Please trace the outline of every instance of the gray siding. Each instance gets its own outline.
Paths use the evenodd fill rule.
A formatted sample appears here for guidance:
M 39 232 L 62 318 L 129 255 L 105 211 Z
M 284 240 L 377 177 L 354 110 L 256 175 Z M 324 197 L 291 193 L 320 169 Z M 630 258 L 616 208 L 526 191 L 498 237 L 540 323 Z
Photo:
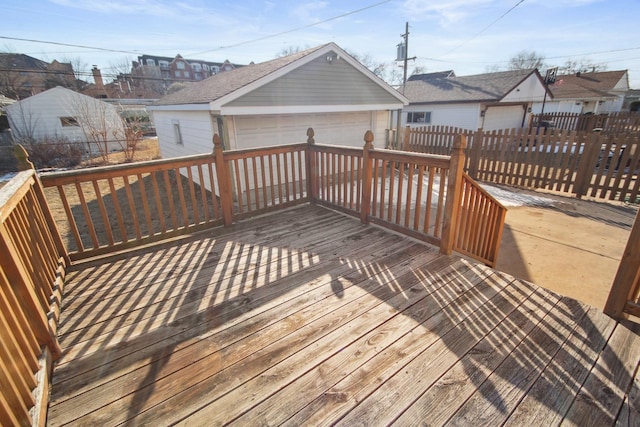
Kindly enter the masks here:
M 249 93 L 231 102 L 226 105 L 236 107 L 269 106 L 326 105 L 357 105 L 380 104 L 398 104 L 398 100 L 345 61 L 341 59 L 335 59 L 334 53 L 334 61 L 328 62 L 325 57 L 319 58 L 292 71 L 284 76 Z

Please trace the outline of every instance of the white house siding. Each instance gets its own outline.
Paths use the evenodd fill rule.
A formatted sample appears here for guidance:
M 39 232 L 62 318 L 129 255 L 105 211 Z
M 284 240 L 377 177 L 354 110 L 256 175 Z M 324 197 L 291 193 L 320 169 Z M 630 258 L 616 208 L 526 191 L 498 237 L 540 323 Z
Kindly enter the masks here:
M 459 103 L 455 104 L 418 104 L 406 106 L 402 113 L 403 126 L 407 124 L 407 112 L 431 112 L 431 123 L 409 123 L 410 127 L 435 125 L 444 126 L 452 126 L 472 130 L 476 130 L 481 126 L 480 107 L 479 103 L 462 104 Z
M 482 128 L 487 131 L 493 130 L 504 129 L 521 128 L 523 125 L 523 121 L 525 117 L 525 111 L 523 105 L 517 105 L 513 106 L 491 106 L 486 109 Z
M 536 74 L 532 74 L 518 85 L 499 101 L 503 103 L 511 103 L 515 102 L 528 103 L 537 101 L 542 102 L 544 98 L 545 89 Z
M 117 110 L 114 106 L 92 98 L 61 87 L 56 87 L 13 104 L 6 109 L 14 137 L 31 136 L 37 140 L 62 138 L 72 142 L 85 142 L 90 140 L 81 126 L 63 126 L 60 118 L 67 117 L 75 118 L 81 123 L 84 116 L 93 115 L 86 120 L 95 120 L 95 127 L 102 127 L 103 122 L 108 127 L 107 132 L 109 138 L 123 137 L 124 133 L 123 125 Z M 109 152 L 122 148 L 114 141 L 109 144 Z M 78 111 L 85 108 L 87 113 L 83 114 Z
M 163 158 L 169 158 L 189 155 L 209 153 L 213 152 L 213 135 L 215 132 L 212 121 L 213 119 L 209 111 L 170 111 L 154 110 L 152 113 L 156 128 L 161 154 Z M 182 145 L 179 145 L 175 135 L 174 124 L 180 125 L 179 126 L 182 137 Z
M 316 143 L 321 144 L 342 145 L 360 148 L 364 145 L 364 135 L 367 130 L 371 130 L 374 134 L 374 147 L 383 148 L 385 131 L 388 120 L 388 112 L 382 111 L 362 111 L 360 112 L 293 114 L 248 116 L 235 116 L 231 121 L 233 129 L 229 130 L 232 148 L 249 148 L 306 142 L 307 138 L 306 133 L 309 127 L 314 129 Z

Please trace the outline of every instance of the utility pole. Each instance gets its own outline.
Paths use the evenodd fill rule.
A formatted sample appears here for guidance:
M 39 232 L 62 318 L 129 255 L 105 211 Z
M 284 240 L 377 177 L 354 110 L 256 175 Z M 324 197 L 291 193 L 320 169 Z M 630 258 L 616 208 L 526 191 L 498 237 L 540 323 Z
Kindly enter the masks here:
M 404 96 L 407 78 L 408 60 L 415 60 L 417 57 L 408 58 L 408 44 L 409 28 L 409 24 L 410 23 L 406 22 L 405 33 L 400 35 L 404 40 L 404 41 L 397 45 L 397 56 L 396 61 L 403 61 L 403 77 L 402 88 L 401 92 Z M 401 114 L 402 110 L 397 110 L 397 129 L 395 137 L 395 143 L 397 149 L 400 143 Z
M 405 33 L 400 35 L 404 40 L 404 42 L 401 42 L 398 46 L 398 52 L 396 61 L 403 61 L 403 77 L 402 94 L 404 95 L 405 88 L 407 77 L 408 61 L 417 59 L 415 56 L 408 59 L 408 44 L 409 28 L 409 24 L 410 23 L 406 22 Z

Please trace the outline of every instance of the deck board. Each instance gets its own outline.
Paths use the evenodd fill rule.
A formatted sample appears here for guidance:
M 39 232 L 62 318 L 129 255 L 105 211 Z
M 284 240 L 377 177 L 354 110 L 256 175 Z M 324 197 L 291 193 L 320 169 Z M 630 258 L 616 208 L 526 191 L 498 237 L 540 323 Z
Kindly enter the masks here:
M 316 206 L 307 206 L 77 265 L 69 272 L 60 325 L 63 355 L 54 370 L 48 425 L 224 425 L 319 425 L 446 424 L 485 425 L 588 424 L 596 419 L 600 425 L 637 418 L 637 369 L 640 358 L 640 336 L 634 326 L 617 323 L 597 310 L 458 256 L 443 256 L 433 247 Z

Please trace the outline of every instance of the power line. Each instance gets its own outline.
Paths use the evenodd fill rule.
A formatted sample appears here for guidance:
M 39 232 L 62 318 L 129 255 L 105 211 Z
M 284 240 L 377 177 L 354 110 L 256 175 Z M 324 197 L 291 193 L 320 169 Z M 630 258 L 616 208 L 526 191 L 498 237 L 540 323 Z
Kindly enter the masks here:
M 226 46 L 220 46 L 220 47 L 190 54 L 186 54 L 189 56 L 199 55 L 219 50 L 237 47 L 276 37 L 312 27 L 361 12 L 390 2 L 393 0 L 385 0 L 380 2 L 352 11 L 320 21 L 314 23 L 273 34 L 249 40 Z
M 119 53 L 125 53 L 129 54 L 138 55 L 140 52 L 133 51 L 119 50 L 105 48 L 95 47 L 80 45 L 63 43 L 50 41 L 46 41 L 31 39 L 18 38 L 6 36 L 0 36 L 0 39 L 29 42 L 36 43 L 49 44 L 61 46 L 73 47 L 94 50 L 110 52 Z
M 499 17 L 475 34 L 469 39 L 440 56 L 445 56 L 449 54 L 463 46 L 467 43 L 472 40 L 495 24 L 503 18 L 526 0 L 519 0 L 517 3 Z

